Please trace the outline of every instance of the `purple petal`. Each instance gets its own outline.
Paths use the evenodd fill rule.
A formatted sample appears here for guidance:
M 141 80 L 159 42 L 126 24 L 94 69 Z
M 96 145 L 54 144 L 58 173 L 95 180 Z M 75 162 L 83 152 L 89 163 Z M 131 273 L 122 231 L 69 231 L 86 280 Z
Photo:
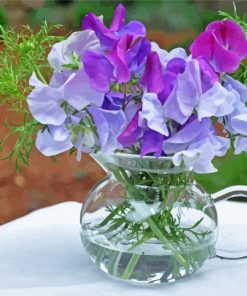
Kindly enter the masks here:
M 140 72 L 143 71 L 144 64 L 146 60 L 147 55 L 150 53 L 151 49 L 151 43 L 145 38 L 141 38 L 138 42 L 134 42 L 133 46 L 132 44 L 130 50 L 128 50 L 127 55 L 128 62 L 131 72 L 138 77 Z
M 162 91 L 164 87 L 164 83 L 163 78 L 162 69 L 159 57 L 157 53 L 155 52 L 151 52 L 147 57 L 147 59 L 145 71 L 141 80 L 141 85 L 142 83 L 145 87 L 146 85 L 147 92 L 157 93 L 157 94 L 161 92 Z
M 102 151 L 107 152 L 111 152 L 120 147 L 119 143 L 118 143 L 117 139 L 120 134 L 121 133 L 126 121 L 125 115 L 123 111 L 122 110 L 114 111 L 105 110 L 98 108 L 90 107 L 88 109 L 92 116 L 93 116 L 100 142 Z
M 91 87 L 88 76 L 85 73 L 83 68 L 82 68 L 73 75 L 72 76 L 64 86 L 64 97 L 69 104 L 79 111 L 89 105 L 101 106 L 103 104 L 104 98 L 104 93 L 96 91 Z
M 113 18 L 112 22 L 110 26 L 110 30 L 114 32 L 114 31 L 117 32 L 121 30 L 125 23 L 126 13 L 125 7 L 121 4 L 119 4 L 115 10 L 113 17 Z
M 164 106 L 165 114 L 167 118 L 171 118 L 181 124 L 185 123 L 192 113 L 194 108 L 198 102 L 200 97 L 202 93 L 201 86 L 201 80 L 199 64 L 196 60 L 187 61 L 185 70 L 182 74 L 178 74 L 177 78 L 177 82 L 174 88 L 169 96 L 165 101 Z
M 231 88 L 235 90 L 239 95 L 240 97 L 240 99 L 244 104 L 247 100 L 247 86 L 243 84 L 239 81 L 232 78 L 231 76 L 227 75 L 225 85 L 227 86 L 231 86 Z
M 120 135 L 118 138 L 118 142 L 123 146 L 125 147 L 130 146 L 134 144 L 140 139 L 142 135 L 142 131 L 138 124 L 139 115 L 137 114 L 139 113 L 138 111 L 125 129 Z
M 239 57 L 241 59 L 245 58 L 247 54 L 247 42 L 245 34 L 241 27 L 236 23 L 231 20 L 228 19 L 220 21 L 215 21 L 211 23 L 207 26 L 206 31 L 210 31 L 213 32 L 217 39 L 219 43 L 224 44 L 227 49 L 236 53 Z
M 120 38 L 118 42 L 112 50 L 107 56 L 111 62 L 115 67 L 114 72 L 114 77 L 115 75 L 117 81 L 121 83 L 130 81 L 130 73 L 128 65 L 127 55 L 127 51 L 129 48 L 132 42 L 133 38 L 129 35 L 126 35 L 121 38 Z
M 146 33 L 146 30 L 145 25 L 138 21 L 130 21 L 127 25 L 123 27 L 121 31 L 119 31 L 119 36 L 130 35 L 134 36 L 135 38 L 135 39 L 139 37 L 145 37 Z
M 219 77 L 213 69 L 211 65 L 204 59 L 202 58 L 198 58 L 199 63 L 201 71 L 202 89 L 203 93 L 210 89 L 215 82 L 219 81 Z
M 202 32 L 202 33 L 198 35 L 191 45 L 189 49 L 191 53 L 193 58 L 203 57 L 206 60 L 210 62 L 212 60 L 213 56 L 214 43 L 215 41 L 213 36 L 211 32 Z
M 227 115 L 232 113 L 233 112 L 235 103 L 237 99 L 236 95 L 232 92 L 223 87 L 220 82 L 216 82 L 212 87 L 199 98 L 198 106 L 196 108 L 198 115 L 199 120 L 200 120 L 205 117 L 213 117 L 211 116 L 219 117 Z
M 196 149 L 189 150 L 176 153 L 173 157 L 173 161 L 176 166 L 180 166 L 183 162 L 188 170 L 192 170 L 197 173 L 201 174 L 208 173 L 212 173 L 217 171 L 213 165 L 211 163 L 214 157 L 215 156 L 213 147 L 208 143 L 205 143 L 204 145 Z
M 245 113 L 243 114 L 237 115 L 233 117 L 232 116 L 231 122 L 232 128 L 238 133 L 242 135 L 243 135 L 247 136 L 247 113 Z
M 182 129 L 164 141 L 164 144 L 163 149 L 166 154 L 172 154 L 181 151 L 186 150 L 192 143 L 197 142 L 203 139 L 209 135 L 209 131 L 210 121 L 209 119 L 204 119 L 200 122 L 196 119 L 195 119 L 190 123 L 188 124 Z
M 212 61 L 216 71 L 219 72 L 223 72 L 232 73 L 236 70 L 238 69 L 241 60 L 240 58 L 235 52 L 231 51 L 227 51 L 222 45 L 217 42 L 214 43 L 214 48 L 213 57 Z
M 162 154 L 163 144 L 164 139 L 164 135 L 152 130 L 147 130 L 146 132 L 145 130 L 142 140 L 141 151 L 140 155 L 143 157 L 145 155 L 150 153 L 154 153 L 155 156 L 158 157 Z
M 147 126 L 151 129 L 161 134 L 168 136 L 169 133 L 168 130 L 166 123 L 163 106 L 161 104 L 156 94 L 152 93 L 145 93 L 142 99 L 143 103 L 142 107 L 142 111 L 140 111 L 141 115 L 141 117 L 147 121 Z
M 109 90 L 111 81 L 113 78 L 113 74 L 114 68 L 110 62 L 105 56 L 103 53 L 101 53 L 90 51 L 85 51 L 83 55 L 83 62 L 85 71 L 89 78 L 90 82 L 90 83 L 95 90 L 103 92 L 107 92 Z
M 40 83 L 35 74 L 33 74 L 30 80 L 31 85 L 36 85 L 36 88 L 32 90 L 32 91 L 27 98 L 27 101 L 30 111 L 35 119 L 41 123 L 44 124 L 61 125 L 65 120 L 67 116 L 65 112 L 61 106 L 62 100 L 62 88 L 54 88 L 47 85 Z
M 239 154 L 243 152 L 247 152 L 247 137 L 236 137 L 235 140 L 234 145 L 235 149 L 234 153 L 237 154 Z
M 58 142 L 62 141 L 62 142 L 68 139 L 70 134 L 69 133 L 69 132 L 65 125 L 57 126 L 55 126 L 49 125 L 49 132 L 51 136 L 54 140 L 54 141 L 58 141 Z
M 95 33 L 100 42 L 101 45 L 104 50 L 108 50 L 112 48 L 118 39 L 118 37 L 107 28 L 105 26 L 101 20 L 94 14 L 90 13 L 85 16 L 83 20 L 82 27 L 83 30 L 88 29 L 95 31 Z
M 46 128 L 44 131 L 39 131 L 37 134 L 36 143 L 36 147 L 43 155 L 47 156 L 51 156 L 59 154 L 69 150 L 73 147 L 70 137 L 67 137 L 65 140 L 61 141 L 56 141 L 48 131 Z M 53 129 L 53 133 L 57 133 L 54 131 Z
M 72 33 L 66 40 L 54 44 L 48 56 L 48 61 L 51 67 L 57 71 L 61 71 L 63 69 L 63 65 L 71 63 L 71 57 L 72 53 L 79 57 L 81 56 L 83 52 L 87 49 L 96 50 L 100 50 L 100 45 L 99 41 L 96 36 L 94 31 L 90 30 L 81 31 Z

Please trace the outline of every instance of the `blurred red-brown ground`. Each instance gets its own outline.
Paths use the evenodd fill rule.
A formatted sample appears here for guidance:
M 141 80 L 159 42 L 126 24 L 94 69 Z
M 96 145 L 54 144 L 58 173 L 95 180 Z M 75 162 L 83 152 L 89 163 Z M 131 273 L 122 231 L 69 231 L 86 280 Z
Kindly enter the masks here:
M 87 155 L 83 155 L 82 159 L 79 163 L 75 157 L 65 153 L 56 157 L 56 159 L 47 158 L 42 155 L 34 148 L 29 167 L 24 167 L 22 173 L 18 174 L 15 169 L 14 164 L 3 160 L 0 161 L 0 225 L 28 213 L 29 212 L 39 208 L 59 203 L 65 201 L 76 201 L 83 202 L 87 193 L 95 182 L 104 176 L 103 170 Z M 0 111 L 0 138 L 2 139 L 7 131 L 4 125 L 4 121 L 6 114 L 6 110 L 2 108 Z M 9 152 L 14 141 L 13 139 L 7 143 L 1 156 L 2 157 Z

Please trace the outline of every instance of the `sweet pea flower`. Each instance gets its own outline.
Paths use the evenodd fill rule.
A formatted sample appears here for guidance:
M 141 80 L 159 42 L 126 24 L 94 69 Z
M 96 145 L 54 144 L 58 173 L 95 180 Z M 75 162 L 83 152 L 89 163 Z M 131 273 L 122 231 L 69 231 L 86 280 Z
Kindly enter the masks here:
M 121 146 L 117 140 L 118 137 L 122 131 L 126 123 L 126 118 L 124 112 L 121 110 L 105 110 L 101 108 L 89 107 L 88 110 L 93 117 L 100 143 L 101 150 L 104 152 L 111 152 L 121 147 Z
M 95 31 L 96 36 L 100 41 L 101 46 L 104 51 L 110 50 L 114 47 L 121 37 L 128 35 L 134 35 L 136 39 L 140 37 L 144 37 L 146 35 L 146 31 L 145 26 L 141 23 L 137 21 L 132 21 L 125 25 L 125 20 L 126 14 L 125 7 L 121 4 L 119 4 L 116 9 L 114 13 L 112 22 L 109 29 L 104 25 L 101 19 L 92 13 L 87 14 L 84 18 L 82 24 L 82 30 L 89 29 Z
M 244 103 L 246 103 L 247 101 L 247 86 L 241 83 L 240 81 L 236 80 L 230 76 L 228 75 L 226 75 L 224 86 L 228 89 L 232 91 L 232 90 L 238 93 L 240 101 Z
M 247 152 L 247 137 L 237 136 L 235 139 L 234 146 L 235 150 L 234 152 L 236 155 L 241 153 L 243 152 Z
M 216 171 L 214 167 L 211 162 L 215 156 L 221 156 L 225 155 L 230 145 L 230 140 L 226 138 L 220 137 L 215 134 L 214 130 L 211 125 L 210 119 L 206 118 L 200 122 L 197 118 L 193 116 L 189 121 L 182 129 L 175 133 L 169 138 L 165 139 L 163 146 L 163 150 L 166 154 L 173 155 L 173 161 L 176 166 L 180 165 L 183 161 L 188 169 L 192 169 L 196 172 L 201 173 L 208 173 Z
M 164 81 L 163 76 L 161 63 L 158 54 L 155 52 L 151 51 L 147 56 L 146 64 L 144 73 L 140 82 L 141 85 L 143 85 L 147 92 L 154 93 L 160 93 L 164 88 Z
M 142 109 L 139 113 L 139 124 L 140 126 L 144 126 L 144 122 L 142 121 L 145 121 L 148 128 L 161 134 L 167 136 L 169 135 L 169 133 L 166 122 L 165 113 L 161 103 L 158 97 L 155 93 L 146 93 L 143 95 L 142 102 Z
M 230 114 L 234 109 L 234 103 L 236 99 L 235 93 L 226 89 L 226 88 L 221 85 L 219 81 L 215 81 L 212 86 L 205 92 L 203 92 L 202 73 L 199 62 L 198 60 L 187 60 L 184 72 L 178 74 L 174 88 L 164 103 L 165 117 L 173 119 L 180 124 L 184 124 L 193 113 L 195 109 L 198 114 L 199 120 L 206 117 L 217 116 L 222 116 Z
M 166 70 L 167 63 L 171 60 L 175 58 L 186 60 L 188 57 L 186 53 L 185 49 L 179 47 L 173 49 L 168 52 L 165 50 L 160 48 L 158 44 L 155 42 L 151 42 L 151 50 L 157 53 L 160 59 L 161 64 L 164 70 L 165 68 Z
M 190 51 L 193 58 L 203 57 L 206 60 L 212 65 L 217 72 L 221 73 L 225 72 L 232 73 L 239 68 L 240 63 L 247 55 L 247 42 L 245 34 L 242 29 L 238 24 L 231 20 L 224 20 L 220 21 L 215 21 L 209 24 L 206 28 L 205 32 L 199 34 L 190 47 Z
M 173 162 L 176 166 L 180 166 L 184 164 L 187 170 L 193 171 L 199 174 L 212 173 L 217 171 L 217 169 L 213 166 L 212 161 L 215 156 L 214 151 L 212 147 L 209 143 L 206 143 L 202 145 L 202 146 L 195 149 L 180 151 L 182 152 L 178 152 L 172 157 L 173 161 Z
M 143 157 L 145 155 L 150 154 L 148 153 L 153 153 L 155 157 L 160 157 L 162 153 L 163 149 L 163 143 L 165 138 L 164 135 L 153 130 L 149 129 L 148 130 L 144 132 L 144 134 L 142 138 L 141 149 L 140 155 Z
M 53 156 L 64 152 L 70 150 L 73 146 L 72 139 L 71 135 L 65 126 L 65 125 L 58 126 L 54 126 L 50 125 L 43 130 L 42 130 L 37 133 L 36 142 L 35 144 L 37 149 L 44 155 L 47 156 Z
M 139 125 L 139 110 L 138 110 L 125 128 L 119 136 L 118 138 L 118 142 L 124 147 L 126 147 L 130 146 L 134 144 L 143 136 L 143 132 L 140 126 Z
M 95 31 L 95 33 L 100 42 L 101 47 L 101 51 L 93 50 L 88 50 L 83 53 L 83 64 L 86 72 L 90 80 L 92 87 L 96 90 L 105 92 L 109 91 L 112 82 L 125 83 L 129 81 L 133 75 L 138 76 L 142 74 L 145 60 L 151 49 L 151 43 L 145 39 L 146 31 L 145 26 L 141 23 L 137 21 L 132 21 L 125 26 L 125 8 L 120 4 L 116 9 L 114 14 L 112 23 L 109 28 L 106 28 L 101 19 L 91 13 L 86 15 L 83 20 L 83 29 L 89 29 Z
M 59 125 L 63 124 L 67 116 L 62 103 L 68 103 L 72 107 L 79 111 L 86 107 L 89 104 L 97 106 L 101 106 L 104 100 L 104 94 L 97 91 L 91 88 L 88 78 L 83 69 L 81 69 L 75 73 L 72 73 L 65 82 L 57 87 L 55 87 L 54 78 L 50 79 L 53 83 L 49 85 L 42 83 L 37 77 L 35 73 L 31 76 L 29 83 L 34 88 L 27 98 L 27 102 L 31 113 L 36 120 L 43 124 Z
M 90 30 L 81 31 L 72 33 L 66 40 L 54 44 L 48 56 L 48 61 L 50 65 L 54 70 L 60 72 L 68 69 L 64 66 L 72 63 L 72 55 L 80 60 L 83 52 L 87 49 L 91 49 L 96 51 L 100 51 L 100 44 L 98 39 L 94 31 Z
M 130 80 L 132 75 L 139 76 L 141 75 L 144 69 L 144 65 L 147 56 L 151 50 L 151 46 L 149 42 L 144 38 L 139 39 L 136 41 L 133 35 L 123 35 L 118 41 L 112 49 L 106 53 L 102 51 L 98 52 L 92 50 L 88 50 L 84 52 L 83 57 L 83 62 L 85 70 L 90 80 L 92 87 L 96 90 L 105 92 L 109 91 L 112 82 L 125 83 Z
M 247 99 L 247 87 L 240 82 L 236 80 L 229 76 L 227 76 L 224 84 L 226 88 L 235 93 L 237 99 L 234 105 L 234 109 L 232 113 L 224 117 L 225 118 L 220 120 L 224 125 L 225 130 L 232 135 L 235 135 L 234 147 L 235 149 L 234 153 L 239 154 L 242 152 L 247 151 L 247 109 L 246 105 Z

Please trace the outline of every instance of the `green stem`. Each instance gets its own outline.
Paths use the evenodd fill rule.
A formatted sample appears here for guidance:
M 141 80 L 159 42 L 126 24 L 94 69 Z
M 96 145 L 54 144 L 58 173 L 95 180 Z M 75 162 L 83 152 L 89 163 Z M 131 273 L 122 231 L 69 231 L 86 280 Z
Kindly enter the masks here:
M 148 217 L 146 221 L 152 230 L 154 234 L 158 237 L 158 239 L 162 242 L 168 247 L 170 251 L 172 251 L 175 257 L 180 264 L 186 269 L 188 268 L 188 264 L 186 260 L 182 255 L 177 253 L 177 251 L 172 245 L 169 240 L 165 237 L 159 228 L 155 223 L 151 217 Z
M 128 280 L 130 277 L 140 257 L 140 255 L 138 254 L 133 254 L 122 276 L 123 281 L 124 280 Z
M 121 252 L 119 253 L 118 253 L 117 257 L 113 266 L 112 273 L 115 277 L 116 276 L 118 275 L 118 270 L 119 262 L 121 258 L 122 254 L 122 252 Z

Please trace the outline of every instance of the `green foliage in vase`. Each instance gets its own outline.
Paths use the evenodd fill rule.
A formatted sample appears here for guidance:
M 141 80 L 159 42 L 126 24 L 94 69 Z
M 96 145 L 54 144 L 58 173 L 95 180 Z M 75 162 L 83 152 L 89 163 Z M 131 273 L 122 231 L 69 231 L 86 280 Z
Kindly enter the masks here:
M 102 234 L 107 234 L 108 240 L 122 240 L 122 232 L 126 233 L 125 239 L 132 245 L 127 251 L 133 254 L 129 263 L 122 276 L 122 279 L 129 279 L 133 270 L 130 266 L 134 267 L 141 255 L 135 254 L 135 249 L 147 242 L 154 241 L 159 241 L 163 243 L 169 251 L 171 251 L 178 265 L 182 266 L 187 271 L 191 265 L 196 268 L 196 262 L 194 257 L 187 256 L 183 254 L 185 246 L 191 250 L 201 245 L 205 245 L 213 232 L 200 228 L 204 218 L 202 217 L 190 225 L 186 226 L 180 221 L 183 214 L 181 208 L 176 215 L 172 212 L 176 207 L 180 208 L 182 202 L 185 206 L 189 187 L 192 181 L 190 173 L 164 174 L 150 172 L 126 170 L 118 166 L 112 165 L 108 167 L 115 177 L 125 188 L 124 201 L 114 206 L 106 206 L 107 216 L 96 227 L 97 231 Z M 135 206 L 136 202 L 141 207 L 153 207 L 148 216 L 138 220 L 135 214 L 136 213 Z M 172 273 L 176 274 L 177 265 L 173 268 Z M 159 209 L 156 213 L 155 206 L 159 205 Z M 133 220 L 131 217 L 133 212 Z
M 0 148 L 2 151 L 3 145 L 8 138 L 14 136 L 16 140 L 11 152 L 5 158 L 15 161 L 17 171 L 19 171 L 23 163 L 27 166 L 34 143 L 34 136 L 42 125 L 35 120 L 30 113 L 26 101 L 31 89 L 28 82 L 34 71 L 41 81 L 46 84 L 47 79 L 51 74 L 47 59 L 47 52 L 55 42 L 61 41 L 64 37 L 56 36 L 51 35 L 52 30 L 61 26 L 48 26 L 45 21 L 38 32 L 27 26 L 23 26 L 21 32 L 16 32 L 14 28 L 0 26 L 0 36 L 3 48 L 0 57 L 0 105 L 6 107 L 10 113 L 12 119 L 8 119 L 5 123 L 9 131 L 7 135 L 0 141 Z M 13 113 L 17 115 L 13 120 Z

